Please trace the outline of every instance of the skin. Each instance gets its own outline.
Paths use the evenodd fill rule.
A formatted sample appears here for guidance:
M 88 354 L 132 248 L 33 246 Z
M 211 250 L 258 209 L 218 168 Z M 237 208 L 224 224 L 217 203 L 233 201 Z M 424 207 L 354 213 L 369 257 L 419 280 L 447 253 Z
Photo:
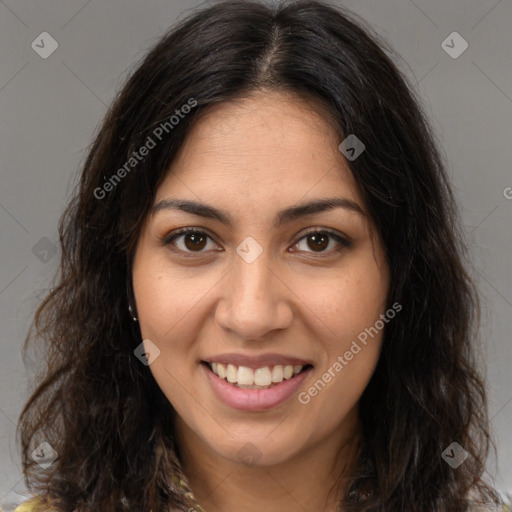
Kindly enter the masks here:
M 246 98 L 212 107 L 195 125 L 156 194 L 155 204 L 169 198 L 199 201 L 226 211 L 233 219 L 233 227 L 185 212 L 165 208 L 148 216 L 137 244 L 133 267 L 133 280 L 137 313 L 143 339 L 150 339 L 161 352 L 148 368 L 177 413 L 175 424 L 184 470 L 198 503 L 208 511 L 283 512 L 301 510 L 335 512 L 337 496 L 328 494 L 338 475 L 347 475 L 354 462 L 360 431 L 357 403 L 373 373 L 381 351 L 382 330 L 306 405 L 299 402 L 296 395 L 272 410 L 257 412 L 238 411 L 223 404 L 215 395 L 200 366 L 201 360 L 216 354 L 232 352 L 254 355 L 272 351 L 309 360 L 315 367 L 299 391 L 306 391 L 348 350 L 358 334 L 374 324 L 386 310 L 386 298 L 389 286 L 389 269 L 384 250 L 365 209 L 353 177 L 338 145 L 342 142 L 320 107 L 291 94 L 259 91 Z M 335 196 L 347 198 L 358 204 L 364 214 L 343 207 L 300 218 L 273 229 L 275 213 L 299 202 Z M 197 249 L 186 234 L 165 245 L 161 239 L 182 226 L 204 230 L 208 236 Z M 351 241 L 348 248 L 329 237 L 320 248 L 305 233 L 309 228 L 329 229 Z M 249 264 L 235 250 L 249 236 L 256 240 L 264 252 Z M 237 453 L 250 442 L 260 452 L 254 465 L 242 464 Z

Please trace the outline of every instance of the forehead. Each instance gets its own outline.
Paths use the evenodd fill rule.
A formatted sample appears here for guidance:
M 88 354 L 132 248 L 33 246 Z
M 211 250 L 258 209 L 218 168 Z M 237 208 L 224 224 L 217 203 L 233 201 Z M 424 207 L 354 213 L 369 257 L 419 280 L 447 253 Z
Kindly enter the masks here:
M 322 105 L 291 94 L 258 92 L 244 98 L 216 105 L 207 109 L 196 122 L 173 162 L 165 179 L 157 192 L 156 202 L 167 196 L 180 193 L 193 194 L 201 198 L 226 197 L 234 192 L 263 200 L 279 195 L 298 200 L 309 194 L 317 196 L 321 193 L 339 194 L 354 200 L 358 199 L 355 181 L 346 161 L 338 148 L 342 139 L 328 113 Z

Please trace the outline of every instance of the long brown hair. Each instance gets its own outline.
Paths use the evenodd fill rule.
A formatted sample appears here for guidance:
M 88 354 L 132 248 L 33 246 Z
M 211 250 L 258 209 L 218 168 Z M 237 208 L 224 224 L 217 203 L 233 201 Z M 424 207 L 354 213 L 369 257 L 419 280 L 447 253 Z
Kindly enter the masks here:
M 180 474 L 179 451 L 171 428 L 174 412 L 150 373 L 132 353 L 141 342 L 140 331 L 127 312 L 131 263 L 135 242 L 155 197 L 154 193 L 198 116 L 209 106 L 239 98 L 257 89 L 292 91 L 327 110 L 341 140 L 353 133 L 365 143 L 366 151 L 349 165 L 387 251 L 392 276 L 388 304 L 400 303 L 404 309 L 386 328 L 382 354 L 375 372 L 359 403 L 364 439 L 357 467 L 342 503 L 347 512 L 460 512 L 468 510 L 468 491 L 473 488 L 492 498 L 493 490 L 481 480 L 490 441 L 485 388 L 475 360 L 474 341 L 478 326 L 478 297 L 468 273 L 457 209 L 440 153 L 418 98 L 391 58 L 392 50 L 360 19 L 344 10 L 314 1 L 284 2 L 273 7 L 252 1 L 228 1 L 200 10 L 169 31 L 148 53 L 116 97 L 90 147 L 77 189 L 60 221 L 61 266 L 53 288 L 38 309 L 24 348 L 25 356 L 31 343 L 43 348 L 47 358 L 35 390 L 20 415 L 19 428 L 24 472 L 29 489 L 46 496 L 55 511 L 187 510 L 188 500 L 173 478 Z M 30 456 L 33 449 L 44 440 L 59 454 L 51 466 L 43 470 Z M 455 441 L 470 455 L 456 470 L 443 460 L 443 451 Z M 150 137 L 155 145 L 144 158 L 127 164 L 138 149 L 147 144 Z

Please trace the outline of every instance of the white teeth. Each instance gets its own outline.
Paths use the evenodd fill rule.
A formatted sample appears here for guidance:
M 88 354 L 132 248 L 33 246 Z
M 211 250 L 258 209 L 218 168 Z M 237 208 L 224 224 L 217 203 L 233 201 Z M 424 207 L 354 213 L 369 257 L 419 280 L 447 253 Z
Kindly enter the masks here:
M 228 364 L 226 374 L 228 382 L 233 383 L 235 383 L 237 379 L 237 369 L 234 365 Z
M 213 370 L 220 378 L 226 378 L 226 374 L 227 376 L 225 365 L 224 365 L 221 363 L 217 363 L 217 371 Z M 212 365 L 213 367 L 213 362 Z
M 272 382 L 277 383 L 282 381 L 283 379 L 283 366 L 281 365 L 276 365 L 273 367 L 272 374 Z
M 284 379 L 289 379 L 292 377 L 293 373 L 293 366 L 291 365 L 285 365 L 283 371 L 283 375 Z
M 254 383 L 254 371 L 250 368 L 242 366 L 241 365 L 238 369 L 237 378 L 237 383 L 240 385 L 253 385 Z
M 302 371 L 304 367 L 303 365 L 295 365 L 293 368 L 293 375 L 296 375 Z
M 272 367 L 267 366 L 253 370 L 252 368 L 241 366 L 238 367 L 231 364 L 211 363 L 211 369 L 215 374 L 233 384 L 237 384 L 241 387 L 255 388 L 260 387 L 269 387 L 273 385 L 289 379 L 301 372 L 304 367 L 301 365 L 275 365 Z
M 255 370 L 254 373 L 254 384 L 261 386 L 267 386 L 271 384 L 272 382 L 272 376 L 269 367 L 263 367 L 265 368 L 260 368 Z

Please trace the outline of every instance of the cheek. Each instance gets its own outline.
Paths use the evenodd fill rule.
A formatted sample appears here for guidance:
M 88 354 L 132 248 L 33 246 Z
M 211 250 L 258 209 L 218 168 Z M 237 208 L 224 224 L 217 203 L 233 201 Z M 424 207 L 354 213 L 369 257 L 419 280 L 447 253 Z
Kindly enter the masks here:
M 314 329 L 322 341 L 323 352 L 317 377 L 320 381 L 309 394 L 312 401 L 314 396 L 318 396 L 317 406 L 351 408 L 358 400 L 370 379 L 380 356 L 384 327 L 380 316 L 386 312 L 386 301 L 388 286 L 387 274 L 381 270 L 370 253 L 368 257 L 354 261 L 354 265 L 339 277 L 331 279 L 328 286 L 324 283 L 308 296 L 307 305 L 314 314 L 309 316 L 316 325 Z
M 326 340 L 330 350 L 340 350 L 340 344 L 346 343 L 355 338 L 365 329 L 375 324 L 381 314 L 385 312 L 388 286 L 387 275 L 380 269 L 372 258 L 355 260 L 353 265 L 348 265 L 343 269 L 325 279 L 316 282 L 317 286 L 313 287 L 303 282 L 304 289 L 309 289 L 308 294 L 304 296 L 304 302 L 314 314 L 311 318 L 316 317 L 319 328 L 327 333 Z
M 151 340 L 159 349 L 159 356 L 150 364 L 149 369 L 158 385 L 171 404 L 175 407 L 185 407 L 184 397 L 189 395 L 183 393 L 184 385 L 196 365 L 197 355 L 194 351 L 191 334 L 197 324 L 197 320 L 192 313 L 194 306 L 201 298 L 200 290 L 196 290 L 188 281 L 186 287 L 182 287 L 179 278 L 163 270 L 161 264 L 152 266 L 148 263 L 135 268 L 133 282 L 140 330 L 142 338 Z
M 133 284 L 136 301 L 136 306 L 142 335 L 149 338 L 154 337 L 162 342 L 173 336 L 173 332 L 183 328 L 183 325 L 190 321 L 190 314 L 201 300 L 207 288 L 204 279 L 185 277 L 166 263 L 150 257 L 146 258 L 141 254 L 140 264 L 134 266 L 133 279 Z

